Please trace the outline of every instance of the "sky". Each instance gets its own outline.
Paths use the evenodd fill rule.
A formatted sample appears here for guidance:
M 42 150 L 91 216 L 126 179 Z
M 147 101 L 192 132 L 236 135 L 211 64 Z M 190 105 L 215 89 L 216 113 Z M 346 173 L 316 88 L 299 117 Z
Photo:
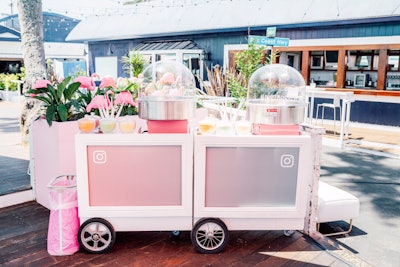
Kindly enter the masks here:
M 128 0 L 42 0 L 42 7 L 44 12 L 51 12 L 61 14 L 73 18 L 82 19 L 88 16 L 109 14 L 109 13 L 118 8 L 124 8 L 124 3 Z M 17 4 L 17 0 L 0 0 L 0 12 L 1 16 L 15 14 L 18 12 Z
M 136 6 L 142 1 L 141 5 L 150 7 L 154 5 L 167 7 L 188 5 L 195 6 L 201 2 L 218 1 L 231 1 L 229 0 L 42 0 L 42 6 L 43 12 L 51 12 L 82 20 L 88 17 L 95 16 L 106 16 L 112 14 L 120 14 L 132 12 L 137 12 Z M 9 15 L 18 13 L 17 0 L 0 0 L 0 18 Z

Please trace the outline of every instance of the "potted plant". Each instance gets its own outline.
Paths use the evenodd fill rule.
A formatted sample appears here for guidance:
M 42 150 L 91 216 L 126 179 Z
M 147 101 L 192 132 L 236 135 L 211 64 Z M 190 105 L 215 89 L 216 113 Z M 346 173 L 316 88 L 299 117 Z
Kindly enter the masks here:
M 99 110 L 93 109 L 88 105 L 97 97 L 103 97 L 107 96 L 106 92 L 112 92 L 116 98 L 120 95 L 127 97 L 127 93 L 122 93 L 129 91 L 130 100 L 132 105 L 124 105 L 120 112 L 120 116 L 131 114 L 137 114 L 135 103 L 135 99 L 137 95 L 137 84 L 139 80 L 120 78 L 118 83 L 112 77 L 105 77 L 97 88 L 92 77 L 79 76 L 75 79 L 68 77 L 61 81 L 52 83 L 46 80 L 38 81 L 33 88 L 27 91 L 27 97 L 32 97 L 39 100 L 43 103 L 42 108 L 42 114 L 41 118 L 33 122 L 31 130 L 31 168 L 30 172 L 32 176 L 33 186 L 37 202 L 42 205 L 50 209 L 47 186 L 53 178 L 62 175 L 71 174 L 75 174 L 76 170 L 75 161 L 75 148 L 74 139 L 79 130 L 77 121 L 86 115 L 91 113 L 95 114 Z
M 84 113 L 80 107 L 80 104 L 76 96 L 77 92 L 81 85 L 81 82 L 71 82 L 72 77 L 68 77 L 60 82 L 56 82 L 52 84 L 47 80 L 38 81 L 33 88 L 27 91 L 30 97 L 37 99 L 43 102 L 43 109 L 47 123 L 51 126 L 53 121 L 62 122 L 76 120 L 84 116 Z
M 123 67 L 126 73 L 132 77 L 138 77 L 139 75 L 144 69 L 146 62 L 146 61 L 142 54 L 139 53 L 135 51 L 129 51 L 127 55 L 128 56 L 123 56 L 121 59 L 122 64 L 123 62 Z

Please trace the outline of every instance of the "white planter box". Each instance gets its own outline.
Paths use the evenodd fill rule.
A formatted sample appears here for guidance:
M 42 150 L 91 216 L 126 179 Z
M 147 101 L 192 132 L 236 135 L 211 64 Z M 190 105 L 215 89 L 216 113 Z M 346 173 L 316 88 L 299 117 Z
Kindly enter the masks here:
M 31 162 L 30 166 L 31 182 L 34 194 L 38 203 L 49 209 L 50 207 L 48 184 L 57 176 L 76 173 L 75 160 L 75 147 L 74 142 L 75 134 L 79 132 L 77 121 L 61 122 L 54 122 L 50 128 L 45 119 L 41 119 L 34 122 L 31 129 Z

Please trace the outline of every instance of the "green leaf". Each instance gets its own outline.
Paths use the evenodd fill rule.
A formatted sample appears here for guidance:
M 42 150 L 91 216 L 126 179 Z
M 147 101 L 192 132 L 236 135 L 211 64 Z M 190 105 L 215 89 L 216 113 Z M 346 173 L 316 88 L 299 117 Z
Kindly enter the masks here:
M 73 100 L 72 99 L 70 103 L 77 111 L 82 112 L 82 110 L 85 114 L 86 111 L 83 106 L 81 106 L 80 102 L 78 100 L 74 99 Z
M 67 121 L 68 117 L 68 109 L 65 104 L 61 104 L 57 106 L 58 115 L 59 115 L 61 121 Z
M 49 93 L 49 97 L 53 99 L 54 104 L 59 104 L 60 102 L 60 98 L 58 97 L 58 93 L 56 91 L 53 87 L 53 86 L 48 84 L 47 87 Z
M 41 96 L 38 95 L 34 97 L 34 98 L 39 100 L 43 102 L 48 105 L 51 105 L 52 103 L 51 99 Z
M 67 87 L 67 86 L 72 78 L 71 76 L 70 76 L 66 78 L 58 85 L 57 90 L 57 97 L 59 100 L 59 102 L 63 102 L 61 101 L 63 94 L 64 96 L 64 92 Z
M 64 94 L 65 101 L 66 100 L 70 100 L 74 97 L 75 93 L 79 88 L 80 87 L 80 83 L 78 82 L 76 82 L 71 84 L 65 89 Z
M 36 89 L 28 89 L 26 93 L 31 94 L 39 94 L 48 92 L 48 89 L 46 88 L 40 88 Z
M 52 124 L 53 119 L 54 121 L 55 111 L 55 106 L 53 105 L 49 106 L 48 105 L 46 112 L 46 119 L 50 127 Z
M 61 89 L 63 92 L 64 90 L 67 86 L 72 78 L 73 77 L 69 76 L 63 80 L 58 86 L 58 89 Z

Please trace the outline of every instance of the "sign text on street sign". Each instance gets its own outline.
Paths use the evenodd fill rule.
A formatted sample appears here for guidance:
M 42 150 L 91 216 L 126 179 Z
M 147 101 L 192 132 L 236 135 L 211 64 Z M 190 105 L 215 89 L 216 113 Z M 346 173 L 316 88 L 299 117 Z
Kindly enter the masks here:
M 280 46 L 285 47 L 289 45 L 289 38 L 281 38 L 277 37 L 273 38 L 269 38 L 264 36 L 258 36 L 250 35 L 248 39 L 248 43 L 250 44 L 254 44 L 270 46 Z

